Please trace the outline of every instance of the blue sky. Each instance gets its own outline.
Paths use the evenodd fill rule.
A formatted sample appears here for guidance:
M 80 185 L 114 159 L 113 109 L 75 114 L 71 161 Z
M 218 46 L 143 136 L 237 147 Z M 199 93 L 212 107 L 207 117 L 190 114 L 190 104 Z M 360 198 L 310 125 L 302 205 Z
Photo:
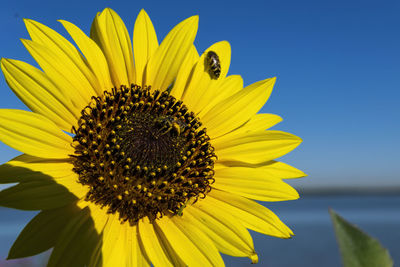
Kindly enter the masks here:
M 106 7 L 111 7 L 119 13 L 131 33 L 136 16 L 142 7 L 150 14 L 160 41 L 174 25 L 185 18 L 195 14 L 200 16 L 199 31 L 195 42 L 200 53 L 215 41 L 228 40 L 232 47 L 232 59 L 229 74 L 241 74 L 246 84 L 277 75 L 278 80 L 271 98 L 261 112 L 280 114 L 285 120 L 275 128 L 293 133 L 303 138 L 304 142 L 300 147 L 281 159 L 307 172 L 309 177 L 293 183 L 304 187 L 327 186 L 400 186 L 400 104 L 400 2 L 394 1 L 201 1 L 201 6 L 188 1 L 38 1 L 2 1 L 0 11 L 0 56 L 35 63 L 18 39 L 28 37 L 21 18 L 31 18 L 47 25 L 66 35 L 57 19 L 65 19 L 79 26 L 88 34 L 91 22 L 96 13 Z M 24 108 L 23 104 L 12 94 L 1 75 L 0 80 L 0 108 Z M 4 162 L 19 153 L 0 143 L 0 162 Z

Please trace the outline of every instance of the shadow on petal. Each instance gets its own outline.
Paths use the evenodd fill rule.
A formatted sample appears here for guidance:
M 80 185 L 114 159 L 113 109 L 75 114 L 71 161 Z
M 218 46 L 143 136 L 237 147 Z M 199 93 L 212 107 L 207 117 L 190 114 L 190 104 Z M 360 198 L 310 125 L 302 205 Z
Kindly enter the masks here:
M 54 173 L 54 177 L 35 170 L 42 168 L 31 162 L 22 162 L 27 166 L 32 163 L 32 169 L 18 166 L 13 166 L 13 162 L 4 164 L 0 168 L 0 183 L 19 183 L 0 192 L 0 206 L 28 210 L 42 210 L 24 228 L 10 250 L 8 259 L 13 259 L 33 256 L 54 247 L 48 266 L 87 266 L 92 257 L 96 259 L 96 266 L 102 266 L 102 228 L 95 227 L 95 211 L 89 208 L 87 203 L 78 201 L 83 198 L 78 196 L 68 187 L 58 182 L 64 179 L 64 183 L 69 179 L 71 184 L 83 187 L 60 169 L 50 169 L 56 165 L 63 161 L 48 162 L 48 169 L 43 171 L 49 173 Z

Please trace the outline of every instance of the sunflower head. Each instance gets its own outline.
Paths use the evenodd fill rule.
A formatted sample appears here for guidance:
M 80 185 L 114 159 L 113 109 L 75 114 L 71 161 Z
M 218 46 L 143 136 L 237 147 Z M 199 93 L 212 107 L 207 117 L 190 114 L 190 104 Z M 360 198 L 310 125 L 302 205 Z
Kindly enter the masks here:
M 244 87 L 240 75 L 228 75 L 231 52 L 229 42 L 223 41 L 213 44 L 200 55 L 193 44 L 198 26 L 198 16 L 193 16 L 176 25 L 160 44 L 150 19 L 143 9 L 139 14 L 133 30 L 133 42 L 121 18 L 112 10 L 108 8 L 95 16 L 89 37 L 71 22 L 60 21 L 74 41 L 76 46 L 55 31 L 35 21 L 25 20 L 31 40 L 23 40 L 24 45 L 39 65 L 40 69 L 18 60 L 1 59 L 1 67 L 8 85 L 31 111 L 0 109 L 0 141 L 24 153 L 0 167 L 0 183 L 18 183 L 0 192 L 0 206 L 41 211 L 22 231 L 10 251 L 9 258 L 28 257 L 54 247 L 48 266 L 206 266 L 224 266 L 220 253 L 240 257 L 249 257 L 253 263 L 259 261 L 248 229 L 281 238 L 290 238 L 293 233 L 272 211 L 254 201 L 280 201 L 297 199 L 299 194 L 282 179 L 306 176 L 302 172 L 286 164 L 275 160 L 297 147 L 302 139 L 288 133 L 267 129 L 282 121 L 276 114 L 257 114 L 271 94 L 276 78 L 266 79 Z

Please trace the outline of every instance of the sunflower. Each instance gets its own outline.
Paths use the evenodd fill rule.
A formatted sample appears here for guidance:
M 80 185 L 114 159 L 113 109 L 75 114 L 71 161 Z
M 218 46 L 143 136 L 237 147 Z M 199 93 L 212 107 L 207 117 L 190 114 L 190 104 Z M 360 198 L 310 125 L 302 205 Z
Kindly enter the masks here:
M 220 253 L 238 257 L 249 257 L 254 264 L 258 259 L 248 229 L 279 238 L 289 238 L 293 233 L 273 212 L 253 200 L 280 201 L 297 199 L 299 194 L 282 179 L 302 177 L 304 173 L 284 163 L 273 160 L 296 148 L 302 140 L 291 134 L 274 130 L 265 130 L 282 121 L 278 115 L 257 113 L 271 94 L 276 78 L 266 79 L 244 87 L 240 75 L 227 76 L 231 54 L 229 42 L 224 41 L 213 44 L 200 56 L 193 44 L 198 26 L 198 16 L 193 16 L 183 21 L 173 28 L 159 45 L 151 20 L 143 9 L 139 14 L 133 30 L 133 50 L 129 34 L 121 18 L 112 10 L 108 8 L 95 16 L 89 37 L 73 24 L 60 20 L 76 46 L 55 31 L 33 20 L 24 20 L 31 40 L 21 40 L 42 70 L 17 60 L 1 59 L 1 67 L 8 85 L 31 111 L 0 109 L 0 141 L 23 153 L 0 167 L 0 183 L 18 183 L 0 192 L 0 205 L 25 210 L 41 210 L 22 231 L 9 252 L 9 259 L 31 256 L 53 248 L 47 266 L 224 266 Z

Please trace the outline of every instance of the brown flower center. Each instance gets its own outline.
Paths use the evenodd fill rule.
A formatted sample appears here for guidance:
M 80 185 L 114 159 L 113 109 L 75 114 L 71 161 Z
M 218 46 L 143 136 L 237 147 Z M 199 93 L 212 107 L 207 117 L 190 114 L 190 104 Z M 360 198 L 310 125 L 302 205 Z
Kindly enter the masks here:
M 71 155 L 74 166 L 74 170 L 79 176 L 79 182 L 90 187 L 85 199 L 108 208 L 109 213 L 119 212 L 121 220 L 136 224 L 138 220 L 146 216 L 152 221 L 167 214 L 180 214 L 188 201 L 195 201 L 199 198 L 204 198 L 211 189 L 210 184 L 214 183 L 213 174 L 213 169 L 215 157 L 214 150 L 209 141 L 205 128 L 201 129 L 201 122 L 182 102 L 177 100 L 167 92 L 154 91 L 134 85 L 129 88 L 123 86 L 110 92 L 106 92 L 100 97 L 93 97 L 91 104 L 82 110 L 77 129 L 73 127 L 75 155 Z

